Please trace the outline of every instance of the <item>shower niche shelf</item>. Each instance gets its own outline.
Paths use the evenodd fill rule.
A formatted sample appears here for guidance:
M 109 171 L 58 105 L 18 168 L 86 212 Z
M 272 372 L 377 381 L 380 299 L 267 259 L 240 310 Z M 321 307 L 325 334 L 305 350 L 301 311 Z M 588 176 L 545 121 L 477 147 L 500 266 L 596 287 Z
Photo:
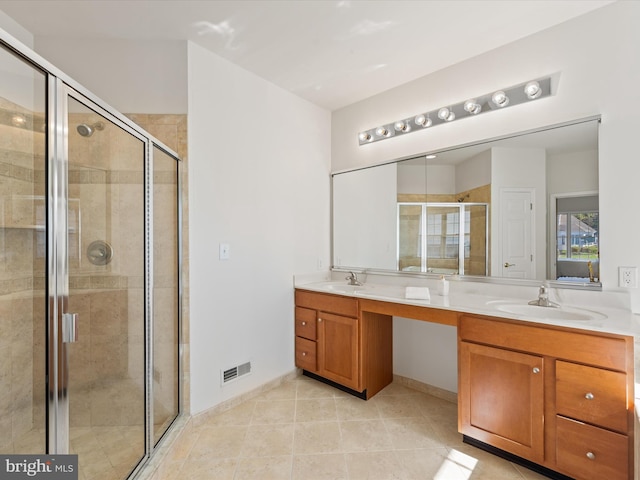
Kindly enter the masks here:
M 13 195 L 0 200 L 0 228 L 7 229 L 21 229 L 41 231 L 45 231 L 46 215 L 46 205 L 44 196 L 26 195 Z M 71 199 L 69 202 L 68 215 L 69 233 L 78 233 L 80 222 L 80 203 L 79 199 Z

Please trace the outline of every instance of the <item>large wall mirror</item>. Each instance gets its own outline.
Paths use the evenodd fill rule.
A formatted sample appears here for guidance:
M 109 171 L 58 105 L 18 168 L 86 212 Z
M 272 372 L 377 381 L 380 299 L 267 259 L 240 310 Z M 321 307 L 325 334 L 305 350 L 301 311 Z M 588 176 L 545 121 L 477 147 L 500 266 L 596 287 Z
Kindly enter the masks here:
M 599 118 L 593 117 L 498 139 L 431 152 L 377 166 L 333 174 L 333 266 L 337 269 L 395 272 L 405 274 L 461 275 L 474 278 L 503 278 L 559 282 L 567 285 L 600 287 L 599 270 L 598 134 Z

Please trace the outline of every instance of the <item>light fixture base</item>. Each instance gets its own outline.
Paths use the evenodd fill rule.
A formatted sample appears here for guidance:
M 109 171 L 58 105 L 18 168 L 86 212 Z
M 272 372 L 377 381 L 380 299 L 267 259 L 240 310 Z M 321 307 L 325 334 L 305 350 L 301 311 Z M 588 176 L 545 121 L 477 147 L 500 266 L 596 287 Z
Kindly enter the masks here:
M 492 92 L 456 103 L 437 108 L 426 112 L 421 112 L 411 116 L 357 133 L 360 146 L 411 133 L 430 129 L 436 126 L 457 121 L 464 118 L 474 117 L 495 110 L 500 110 L 547 97 L 551 95 L 551 76 L 527 81 L 511 87 L 498 89 Z M 413 124 L 422 128 L 411 128 Z

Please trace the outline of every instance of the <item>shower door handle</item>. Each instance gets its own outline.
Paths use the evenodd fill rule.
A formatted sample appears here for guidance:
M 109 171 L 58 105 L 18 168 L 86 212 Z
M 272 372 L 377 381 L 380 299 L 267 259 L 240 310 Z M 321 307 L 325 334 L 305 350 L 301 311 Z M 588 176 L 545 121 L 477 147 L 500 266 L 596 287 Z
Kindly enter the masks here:
M 63 343 L 73 343 L 77 342 L 78 338 L 78 324 L 77 322 L 78 314 L 72 313 L 64 313 L 62 316 L 62 339 Z

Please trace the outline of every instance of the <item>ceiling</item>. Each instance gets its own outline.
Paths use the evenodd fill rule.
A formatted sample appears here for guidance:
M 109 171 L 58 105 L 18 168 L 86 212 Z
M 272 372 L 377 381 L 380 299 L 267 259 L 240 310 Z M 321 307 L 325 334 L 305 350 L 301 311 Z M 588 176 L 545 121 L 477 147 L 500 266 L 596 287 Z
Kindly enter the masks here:
M 350 0 L 134 0 L 0 0 L 0 9 L 33 34 L 37 42 L 49 36 L 79 39 L 145 39 L 190 40 L 281 87 L 324 108 L 335 110 L 550 27 L 608 4 L 614 0 L 407 0 Z

